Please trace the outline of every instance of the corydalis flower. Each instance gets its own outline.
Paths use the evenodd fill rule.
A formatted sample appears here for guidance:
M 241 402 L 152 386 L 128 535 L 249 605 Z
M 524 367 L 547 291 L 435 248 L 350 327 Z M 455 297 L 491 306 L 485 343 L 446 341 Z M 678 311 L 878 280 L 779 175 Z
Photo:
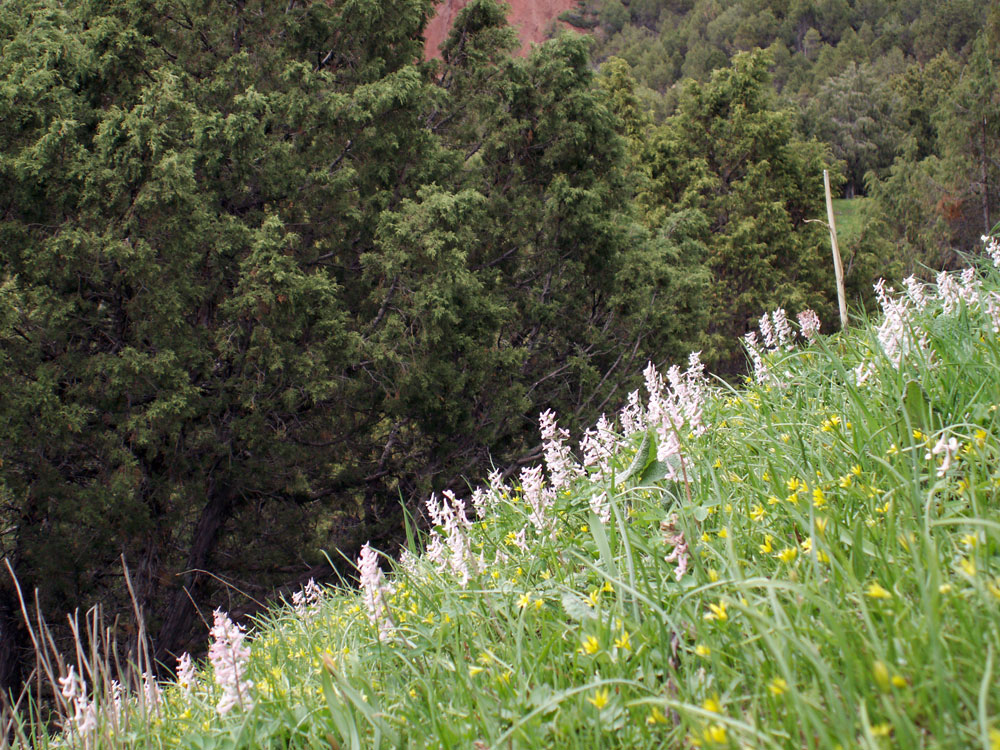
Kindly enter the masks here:
M 610 520 L 611 514 L 610 501 L 607 492 L 603 491 L 591 495 L 589 499 L 589 504 L 592 511 L 600 520 L 602 523 L 607 524 Z
M 938 295 L 941 299 L 943 312 L 947 315 L 951 314 L 957 309 L 962 298 L 962 294 L 961 289 L 953 276 L 942 270 L 937 276 Z
M 815 341 L 820 332 L 821 324 L 818 314 L 809 308 L 799 313 L 797 318 L 803 337 L 811 342 Z
M 702 409 L 706 394 L 706 387 L 703 369 L 698 353 L 692 353 L 689 358 L 688 369 L 683 374 L 676 365 L 669 369 L 666 384 L 650 362 L 644 372 L 647 389 L 650 395 L 647 416 L 648 424 L 657 431 L 657 460 L 667 464 L 667 479 L 678 479 L 677 467 L 669 460 L 674 456 L 682 462 L 680 433 L 682 429 L 701 435 L 706 429 L 702 421 Z
M 445 498 L 439 502 L 434 494 L 426 503 L 427 510 L 435 527 L 431 531 L 430 539 L 427 550 L 427 557 L 433 562 L 447 566 L 464 586 L 479 569 L 478 563 L 472 552 L 468 536 L 472 523 L 468 518 L 465 511 L 465 503 L 450 491 L 446 490 L 442 493 Z
M 907 355 L 916 352 L 922 353 L 929 358 L 929 343 L 926 332 L 917 328 L 913 316 L 913 309 L 910 305 L 907 297 L 893 298 L 893 288 L 887 287 L 884 280 L 880 279 L 874 286 L 875 292 L 883 311 L 884 319 L 876 331 L 879 342 L 887 358 L 898 369 Z M 865 362 L 858 365 L 855 371 L 858 384 L 864 383 L 875 371 L 874 362 Z M 959 294 L 955 284 L 955 295 L 957 300 Z
M 602 414 L 595 427 L 586 431 L 580 442 L 580 448 L 583 455 L 583 466 L 587 468 L 596 467 L 597 471 L 593 478 L 597 482 L 601 481 L 609 471 L 609 461 L 615 455 L 618 439 L 606 417 Z
M 323 594 L 322 589 L 316 584 L 314 579 L 311 577 L 302 590 L 295 592 L 292 596 L 293 607 L 298 615 L 303 618 L 307 618 L 315 613 Z
M 626 437 L 646 429 L 646 417 L 644 408 L 641 403 L 639 391 L 634 391 L 629 394 L 627 404 L 619 414 L 619 423 L 621 427 L 622 434 Z
M 215 682 L 222 688 L 222 695 L 216 707 L 219 714 L 224 715 L 237 706 L 243 709 L 249 709 L 252 705 L 250 690 L 254 684 L 245 678 L 251 649 L 244 643 L 245 636 L 244 629 L 231 621 L 227 614 L 216 608 L 214 612 L 214 623 L 210 632 L 212 640 L 209 647 L 208 657 L 213 669 Z
M 539 533 L 550 531 L 555 524 L 550 512 L 555 500 L 555 494 L 553 490 L 544 486 L 543 472 L 540 466 L 523 468 L 520 477 L 523 497 L 529 508 L 529 519 Z
M 370 544 L 366 542 L 361 551 L 358 562 L 363 599 L 371 624 L 377 628 L 378 638 L 381 642 L 391 637 L 394 631 L 394 625 L 391 619 L 386 601 L 387 592 L 382 571 L 378 563 L 377 554 L 371 549 Z
M 1000 267 L 1000 240 L 995 237 L 991 237 L 987 235 L 984 235 L 980 237 L 985 246 L 985 250 L 992 260 L 995 267 Z
M 763 357 L 763 353 L 757 335 L 753 330 L 744 335 L 744 342 L 748 353 L 754 365 L 754 379 L 757 384 L 764 385 L 771 383 L 774 379 Z
M 485 518 L 488 512 L 496 507 L 502 497 L 509 493 L 503 481 L 502 475 L 499 469 L 494 469 L 488 476 L 488 489 L 478 487 L 474 490 L 471 501 L 478 518 Z
M 68 674 L 64 677 L 59 677 L 60 693 L 67 703 L 73 710 L 73 716 L 67 718 L 64 724 L 64 728 L 71 733 L 75 733 L 86 738 L 97 729 L 97 713 L 95 704 L 88 697 L 86 684 L 82 677 L 76 675 L 74 666 L 70 666 Z
M 917 310 L 922 311 L 927 307 L 931 300 L 931 296 L 927 294 L 926 286 L 912 275 L 903 280 L 907 295 Z
M 1000 295 L 995 292 L 991 292 L 988 297 L 986 303 L 986 309 L 990 318 L 992 329 L 995 333 L 1000 334 Z
M 543 442 L 543 449 L 545 461 L 549 474 L 551 488 L 555 491 L 565 488 L 575 478 L 581 475 L 581 470 L 577 465 L 566 442 L 569 437 L 569 432 L 557 426 L 555 413 L 551 410 L 547 410 L 539 415 L 540 430 Z
M 162 696 L 161 690 L 159 684 L 156 680 L 154 675 L 145 671 L 142 675 L 142 696 L 144 700 L 146 709 L 157 706 Z
M 177 658 L 176 675 L 176 680 L 177 684 L 185 694 L 189 695 L 192 693 L 195 683 L 195 668 L 190 654 L 186 652 Z
M 672 515 L 661 523 L 660 527 L 665 544 L 672 547 L 670 554 L 665 558 L 665 562 L 677 564 L 674 573 L 675 579 L 679 581 L 686 573 L 690 560 L 689 548 L 683 532 L 677 528 L 677 515 Z
M 925 454 L 925 460 L 929 460 L 935 456 L 945 454 L 941 464 L 938 468 L 936 473 L 938 478 L 943 478 L 951 466 L 952 461 L 959 448 L 958 441 L 954 437 L 947 439 L 942 435 L 933 448 Z
M 771 313 L 774 324 L 774 328 L 778 338 L 778 345 L 789 350 L 793 348 L 794 334 L 784 309 L 779 307 Z

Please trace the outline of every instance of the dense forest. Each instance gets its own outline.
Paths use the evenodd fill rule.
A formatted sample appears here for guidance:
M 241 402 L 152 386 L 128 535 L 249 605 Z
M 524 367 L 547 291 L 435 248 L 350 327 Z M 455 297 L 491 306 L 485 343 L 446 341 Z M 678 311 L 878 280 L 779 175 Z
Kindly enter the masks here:
M 848 266 L 861 265 L 860 275 L 866 282 L 872 266 L 890 264 L 895 274 L 952 266 L 997 222 L 1000 172 L 1000 97 L 996 66 L 1000 51 L 1000 22 L 996 5 L 975 0 L 651 0 L 589 0 L 564 19 L 596 33 L 595 61 L 617 56 L 628 61 L 647 109 L 661 121 L 676 112 L 686 81 L 706 82 L 736 54 L 761 47 L 771 55 L 770 73 L 777 106 L 791 117 L 796 137 L 826 143 L 842 166 L 844 197 L 869 196 L 864 223 L 868 228 Z M 866 293 L 863 285 L 855 287 L 855 294 Z
M 745 365 L 737 340 L 767 308 L 817 309 L 829 329 L 835 321 L 821 175 L 828 168 L 844 195 L 867 195 L 865 229 L 847 257 L 852 304 L 863 305 L 875 276 L 953 264 L 1000 215 L 999 13 L 978 2 L 678 2 L 610 0 L 581 8 L 574 22 L 597 29 L 596 38 L 564 34 L 516 58 L 517 38 L 495 0 L 473 0 L 459 15 L 440 60 L 423 61 L 422 31 L 433 8 L 431 0 L 371 0 L 205 3 L 165 0 L 8 0 L 0 6 L 0 550 L 23 587 L 52 620 L 100 601 L 109 615 L 130 615 L 123 563 L 162 662 L 191 647 L 204 613 L 223 600 L 238 616 L 310 579 L 347 574 L 364 541 L 391 548 L 420 499 L 537 456 L 536 416 L 551 407 L 567 427 L 586 425 L 624 400 L 646 362 L 668 363 L 698 348 L 713 371 L 738 377 Z M 16 686 L 31 652 L 10 578 L 0 588 L 0 685 Z

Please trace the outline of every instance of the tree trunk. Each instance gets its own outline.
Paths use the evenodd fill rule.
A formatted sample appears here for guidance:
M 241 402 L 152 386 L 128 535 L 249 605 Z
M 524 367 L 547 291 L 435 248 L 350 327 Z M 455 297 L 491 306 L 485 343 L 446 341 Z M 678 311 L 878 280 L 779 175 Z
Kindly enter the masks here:
M 208 576 L 203 573 L 223 527 L 231 515 L 235 498 L 235 492 L 228 482 L 221 483 L 213 477 L 208 488 L 208 501 L 204 507 L 193 535 L 190 550 L 180 588 L 176 591 L 167 607 L 163 623 L 155 640 L 154 658 L 160 668 L 171 668 L 191 627 L 196 612 L 194 603 L 201 587 Z
M 29 653 L 25 629 L 21 622 L 21 614 L 19 605 L 13 592 L 9 587 L 4 586 L 0 588 L 0 690 L 5 695 L 12 696 L 15 700 L 23 687 L 24 673 L 24 658 Z

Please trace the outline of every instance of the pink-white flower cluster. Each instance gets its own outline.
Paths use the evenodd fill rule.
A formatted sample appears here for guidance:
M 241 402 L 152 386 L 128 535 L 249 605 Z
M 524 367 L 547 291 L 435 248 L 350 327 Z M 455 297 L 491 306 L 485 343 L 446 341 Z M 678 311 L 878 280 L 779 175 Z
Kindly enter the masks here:
M 681 431 L 703 434 L 706 428 L 702 420 L 703 405 L 707 394 L 707 382 L 704 375 L 704 367 L 699 358 L 699 353 L 692 353 L 689 357 L 688 368 L 684 373 L 675 365 L 668 370 L 666 383 L 651 362 L 643 372 L 649 399 L 647 410 L 647 422 L 657 433 L 657 460 L 668 465 L 667 478 L 678 479 L 677 467 L 669 460 L 676 457 L 683 462 L 681 451 Z
M 930 358 L 929 342 L 926 331 L 916 325 L 913 317 L 914 309 L 910 303 L 910 297 L 894 297 L 892 288 L 887 286 L 884 280 L 880 279 L 874 286 L 877 298 L 883 311 L 883 321 L 876 331 L 878 340 L 884 353 L 894 367 L 899 368 L 905 357 L 918 352 L 926 358 Z M 858 365 L 854 370 L 858 384 L 866 382 L 875 372 L 874 362 L 869 361 Z
M 523 468 L 520 475 L 520 481 L 522 489 L 522 496 L 529 509 L 529 519 L 538 533 L 552 532 L 555 522 L 552 512 L 556 497 L 554 490 L 545 486 L 542 466 L 536 466 Z
M 433 495 L 425 504 L 433 525 L 427 550 L 427 557 L 433 562 L 447 567 L 458 579 L 461 585 L 465 586 L 473 575 L 479 572 L 479 565 L 472 552 L 468 534 L 473 524 L 466 514 L 464 501 L 456 497 L 452 491 L 444 490 L 442 502 Z
M 990 318 L 992 329 L 995 333 L 1000 334 L 1000 295 L 996 292 L 991 292 L 986 299 L 986 311 Z
M 292 595 L 292 600 L 293 606 L 297 614 L 303 618 L 309 618 L 316 612 L 323 597 L 323 592 L 322 588 L 318 586 L 313 578 L 310 578 L 303 588 Z
M 802 335 L 807 341 L 811 342 L 815 341 L 820 332 L 821 326 L 821 322 L 817 313 L 811 309 L 806 309 L 797 314 L 797 318 L 801 331 Z
M 370 544 L 366 543 L 361 550 L 358 562 L 363 601 L 367 611 L 371 624 L 377 628 L 378 637 L 380 641 L 390 639 L 394 633 L 395 627 L 389 612 L 387 602 L 388 592 L 380 566 L 375 551 L 371 549 Z
M 933 295 L 928 293 L 925 284 L 917 280 L 915 276 L 909 275 L 903 282 L 907 296 L 917 311 L 924 311 L 933 299 Z
M 782 349 L 791 350 L 794 345 L 794 335 L 784 309 L 779 307 L 769 315 L 765 313 L 759 320 L 759 326 L 765 346 L 772 351 Z
M 951 466 L 953 460 L 959 448 L 958 440 L 953 437 L 946 439 L 943 434 L 935 445 L 925 455 L 925 460 L 929 460 L 936 456 L 943 454 L 944 458 L 936 473 L 938 478 L 944 477 Z
M 89 699 L 86 683 L 82 677 L 76 674 L 74 667 L 70 665 L 68 675 L 58 678 L 60 692 L 68 707 L 72 708 L 74 714 L 66 718 L 64 725 L 66 731 L 84 738 L 85 742 L 97 728 L 97 712 L 96 705 Z
M 488 488 L 478 487 L 474 490 L 471 501 L 477 517 L 483 518 L 496 507 L 502 497 L 509 493 L 504 483 L 499 469 L 494 469 L 488 476 Z
M 186 652 L 177 658 L 176 671 L 176 683 L 184 694 L 189 695 L 193 692 L 196 681 L 195 667 L 190 654 Z
M 985 246 L 986 253 L 990 256 L 993 262 L 994 266 L 1000 268 L 1000 239 L 986 235 L 982 235 L 981 239 Z
M 762 385 L 769 385 L 776 382 L 767 364 L 764 359 L 764 354 L 757 335 L 753 330 L 744 335 L 744 343 L 754 367 L 754 379 L 757 384 Z
M 572 480 L 582 475 L 582 470 L 576 462 L 568 445 L 569 434 L 567 430 L 558 427 L 555 413 L 551 410 L 546 410 L 540 414 L 539 419 L 540 430 L 543 442 L 543 453 L 549 476 L 549 485 L 552 490 L 557 492 L 569 486 Z
M 162 692 L 159 684 L 154 675 L 149 672 L 142 673 L 142 695 L 144 702 L 144 706 L 146 711 L 158 705 L 162 697 Z
M 606 491 L 592 494 L 589 498 L 589 506 L 593 513 L 599 518 L 602 523 L 607 524 L 611 518 L 611 507 L 610 500 Z
M 686 574 L 690 561 L 690 551 L 683 532 L 677 528 L 677 516 L 673 515 L 661 522 L 660 527 L 665 543 L 673 548 L 664 562 L 677 564 L 674 573 L 675 579 L 679 581 Z
M 602 414 L 594 428 L 586 430 L 579 444 L 583 457 L 582 463 L 585 468 L 595 468 L 596 472 L 593 476 L 594 480 L 599 483 L 608 475 L 610 462 L 619 446 L 618 438 L 606 417 Z
M 250 654 L 249 646 L 244 643 L 245 635 L 243 627 L 235 624 L 221 609 L 216 609 L 213 614 L 214 622 L 210 632 L 211 638 L 208 655 L 209 661 L 212 666 L 216 684 L 221 688 L 222 694 L 216 708 L 219 715 L 225 715 L 236 706 L 246 710 L 253 706 L 250 692 L 254 684 L 246 678 Z
M 938 295 L 942 305 L 942 310 L 945 315 L 953 314 L 957 310 L 962 299 L 962 294 L 959 286 L 952 275 L 942 270 L 937 276 Z
M 646 416 L 645 409 L 641 402 L 639 391 L 637 390 L 629 393 L 627 404 L 619 413 L 619 422 L 623 436 L 627 437 L 641 431 L 646 430 Z
M 769 314 L 765 313 L 758 321 L 760 336 L 754 331 L 749 332 L 742 338 L 754 368 L 754 381 L 760 385 L 775 386 L 782 384 L 769 367 L 766 357 L 782 351 L 792 351 L 795 347 L 797 333 L 792 328 L 784 309 L 779 307 Z M 802 337 L 811 342 L 815 341 L 820 332 L 821 322 L 816 312 L 807 308 L 799 313 L 797 317 Z

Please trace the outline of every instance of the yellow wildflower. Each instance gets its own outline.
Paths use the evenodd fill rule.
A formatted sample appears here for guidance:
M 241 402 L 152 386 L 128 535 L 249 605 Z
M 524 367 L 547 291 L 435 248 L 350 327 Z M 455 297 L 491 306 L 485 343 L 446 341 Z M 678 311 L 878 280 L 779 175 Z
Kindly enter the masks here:
M 826 504 L 826 499 L 823 490 L 818 487 L 814 489 L 812 494 L 813 498 L 813 504 L 815 508 L 819 509 L 823 508 Z
M 871 732 L 874 737 L 888 737 L 892 732 L 892 724 L 885 722 L 871 727 Z
M 769 691 L 775 696 L 779 696 L 783 694 L 787 691 L 787 683 L 785 679 L 776 676 L 771 682 L 768 687 Z
M 753 521 L 758 522 L 766 515 L 766 512 L 762 505 L 757 504 L 751 507 L 750 515 Z
M 711 653 L 711 649 L 703 644 L 697 644 L 694 649 L 694 653 L 698 656 L 704 658 L 708 657 Z
M 704 615 L 704 620 L 723 622 L 728 619 L 725 602 L 720 600 L 719 604 L 708 604 L 709 612 Z
M 772 544 L 773 540 L 773 536 L 769 534 L 766 535 L 764 544 L 759 545 L 759 549 L 762 554 L 770 554 L 773 550 Z
M 581 648 L 579 649 L 579 653 L 586 655 L 595 655 L 600 649 L 599 643 L 596 637 L 589 635 L 584 638 Z
M 785 563 L 791 563 L 796 559 L 798 552 L 795 547 L 787 547 L 777 554 L 781 561 Z
M 890 677 L 888 668 L 884 662 L 880 660 L 876 660 L 872 666 L 872 675 L 875 682 L 879 689 L 883 692 L 888 692 L 890 688 Z
M 623 630 L 622 635 L 614 640 L 614 645 L 618 648 L 627 651 L 631 650 L 630 640 L 630 636 L 627 630 Z
M 651 726 L 657 724 L 665 724 L 669 723 L 669 720 L 659 708 L 654 706 L 651 711 L 649 716 L 646 719 L 646 724 Z
M 866 591 L 867 596 L 874 599 L 892 599 L 892 594 L 877 582 L 872 582 L 868 587 Z
M 722 707 L 717 694 L 708 698 L 703 702 L 702 707 L 705 710 L 714 713 L 722 713 Z
M 610 691 L 606 688 L 596 690 L 594 696 L 586 699 L 590 702 L 599 710 L 603 709 L 609 702 Z

